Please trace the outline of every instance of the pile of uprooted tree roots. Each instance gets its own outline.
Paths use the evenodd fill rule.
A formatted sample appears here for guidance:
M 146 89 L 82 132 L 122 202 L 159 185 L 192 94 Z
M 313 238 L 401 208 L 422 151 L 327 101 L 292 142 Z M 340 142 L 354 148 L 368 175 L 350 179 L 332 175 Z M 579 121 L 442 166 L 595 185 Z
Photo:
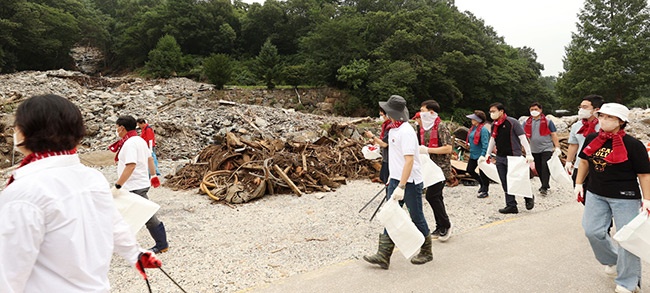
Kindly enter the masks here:
M 340 135 L 348 125 L 335 125 L 330 128 L 329 134 L 312 143 L 283 142 L 277 139 L 246 140 L 231 132 L 227 133 L 224 142 L 219 145 L 211 145 L 203 149 L 194 161 L 187 164 L 165 182 L 165 186 L 174 189 L 184 189 L 199 188 L 199 192 L 207 195 L 214 200 L 237 204 L 247 202 L 267 194 L 294 193 L 298 195 L 319 191 L 330 191 L 337 188 L 348 180 L 360 178 L 375 178 L 381 166 L 380 160 L 367 160 L 360 154 L 364 143 L 359 139 L 354 139 Z

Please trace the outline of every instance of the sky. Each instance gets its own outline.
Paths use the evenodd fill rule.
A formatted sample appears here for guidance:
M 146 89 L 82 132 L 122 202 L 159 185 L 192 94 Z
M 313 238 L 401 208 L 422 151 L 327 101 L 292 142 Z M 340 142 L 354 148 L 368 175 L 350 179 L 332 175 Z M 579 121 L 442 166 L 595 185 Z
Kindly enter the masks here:
M 534 49 L 537 55 L 537 61 L 545 66 L 542 75 L 547 76 L 555 76 L 564 71 L 562 61 L 565 54 L 565 46 L 568 46 L 571 40 L 571 33 L 576 31 L 577 16 L 583 6 L 583 0 L 455 0 L 455 4 L 460 11 L 469 11 L 477 17 L 483 19 L 486 25 L 493 27 L 497 34 L 503 37 L 506 43 L 514 47 L 521 47 L 526 46 Z

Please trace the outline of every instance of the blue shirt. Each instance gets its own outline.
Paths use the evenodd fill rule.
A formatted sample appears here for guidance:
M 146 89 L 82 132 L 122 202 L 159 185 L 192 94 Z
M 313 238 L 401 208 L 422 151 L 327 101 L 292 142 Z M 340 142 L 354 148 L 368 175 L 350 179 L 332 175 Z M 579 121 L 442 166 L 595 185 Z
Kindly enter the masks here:
M 470 159 L 477 159 L 481 156 L 485 156 L 487 149 L 489 141 L 490 136 L 490 132 L 485 125 L 481 129 L 480 135 L 480 139 L 478 144 L 474 144 L 474 138 L 479 127 L 474 128 L 469 134 L 470 155 Z

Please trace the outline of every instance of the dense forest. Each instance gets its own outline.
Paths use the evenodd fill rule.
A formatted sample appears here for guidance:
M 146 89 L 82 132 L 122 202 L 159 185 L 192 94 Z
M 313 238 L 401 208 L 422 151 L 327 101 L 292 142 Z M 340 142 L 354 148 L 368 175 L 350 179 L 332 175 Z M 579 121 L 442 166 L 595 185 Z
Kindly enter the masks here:
M 0 10 L 0 72 L 62 68 L 75 68 L 69 53 L 73 46 L 93 46 L 101 49 L 105 56 L 102 72 L 107 75 L 134 71 L 150 77 L 182 76 L 211 82 L 221 89 L 224 85 L 261 85 L 271 89 L 279 85 L 296 86 L 330 86 L 346 90 L 348 99 L 337 104 L 337 113 L 345 115 L 375 114 L 377 102 L 393 94 L 403 95 L 414 109 L 424 100 L 433 98 L 441 103 L 443 117 L 460 119 L 474 109 L 484 109 L 495 100 L 504 103 L 512 114 L 525 115 L 532 101 L 541 101 L 548 110 L 578 105 L 581 96 L 595 92 L 628 104 L 649 99 L 650 72 L 647 4 L 646 0 L 586 1 L 573 41 L 567 48 L 564 73 L 559 77 L 542 77 L 542 68 L 533 49 L 511 47 L 489 25 L 469 12 L 459 11 L 452 0 L 266 0 L 263 4 L 224 0 L 4 0 Z M 609 50 L 607 57 L 600 54 L 600 50 Z M 601 68 L 617 78 L 605 76 Z

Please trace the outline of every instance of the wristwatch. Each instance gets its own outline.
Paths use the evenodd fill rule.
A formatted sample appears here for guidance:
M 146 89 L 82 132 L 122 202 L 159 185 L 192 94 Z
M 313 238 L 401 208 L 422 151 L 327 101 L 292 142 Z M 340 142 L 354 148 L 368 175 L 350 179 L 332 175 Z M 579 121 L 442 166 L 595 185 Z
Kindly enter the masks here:
M 122 185 L 115 183 L 115 185 L 114 185 L 116 189 L 121 189 Z

